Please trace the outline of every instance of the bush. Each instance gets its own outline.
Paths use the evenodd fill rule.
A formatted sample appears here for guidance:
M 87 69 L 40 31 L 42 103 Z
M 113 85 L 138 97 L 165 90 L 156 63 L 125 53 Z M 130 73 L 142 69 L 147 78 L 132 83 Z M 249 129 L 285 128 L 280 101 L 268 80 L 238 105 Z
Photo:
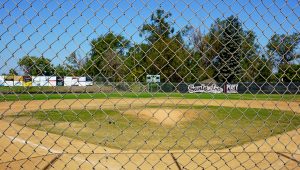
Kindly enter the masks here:
M 126 83 L 119 83 L 114 87 L 118 90 L 125 91 L 129 91 L 130 88 L 128 84 Z
M 158 92 L 160 89 L 160 85 L 155 83 L 152 83 L 148 84 L 148 91 L 151 92 Z

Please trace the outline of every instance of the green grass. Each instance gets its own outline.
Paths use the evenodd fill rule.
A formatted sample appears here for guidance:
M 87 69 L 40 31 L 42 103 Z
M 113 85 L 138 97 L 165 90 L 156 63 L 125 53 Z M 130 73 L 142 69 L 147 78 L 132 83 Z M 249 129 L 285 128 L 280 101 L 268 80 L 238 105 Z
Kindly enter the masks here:
M 114 148 L 131 149 L 157 149 L 161 150 L 180 149 L 218 149 L 230 147 L 252 141 L 267 138 L 271 136 L 299 128 L 300 124 L 300 116 L 289 112 L 261 109 L 217 107 L 208 107 L 198 106 L 191 108 L 197 113 L 197 117 L 191 121 L 184 121 L 180 122 L 175 126 L 163 125 L 144 119 L 138 118 L 137 116 L 125 114 L 121 111 L 113 110 L 55 110 L 32 112 L 23 113 L 18 115 L 7 116 L 3 118 L 8 121 L 33 128 L 58 134 L 100 145 Z M 179 109 L 188 109 L 190 106 L 181 105 Z M 154 109 L 158 106 L 150 106 Z
M 0 94 L 0 101 L 6 101 L 29 100 L 37 100 L 60 99 L 94 99 L 117 98 L 170 98 L 197 99 L 221 99 L 242 100 L 277 100 L 296 101 L 300 101 L 300 95 L 292 94 L 286 94 L 282 95 L 278 94 L 220 94 L 198 93 L 194 94 L 186 93 L 148 93 L 146 92 L 140 93 L 124 92 L 116 93 L 79 93 L 75 94 L 71 93 L 61 94 L 56 93 L 50 94 Z

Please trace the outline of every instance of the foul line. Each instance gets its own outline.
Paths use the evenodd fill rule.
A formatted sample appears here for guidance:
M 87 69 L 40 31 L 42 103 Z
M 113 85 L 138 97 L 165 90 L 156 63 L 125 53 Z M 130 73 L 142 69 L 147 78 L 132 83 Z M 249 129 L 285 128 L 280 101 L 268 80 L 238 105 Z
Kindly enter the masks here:
M 296 160 L 295 158 L 291 157 L 279 152 L 274 152 L 277 154 L 286 158 L 295 162 L 299 165 L 300 165 L 300 161 Z
M 37 144 L 30 141 L 25 140 L 21 138 L 11 136 L 7 135 L 6 135 L 0 132 L 0 134 L 2 134 L 2 135 L 7 137 L 13 142 L 18 142 L 24 144 L 28 144 L 36 148 L 38 148 L 49 151 L 50 152 L 53 154 L 60 154 L 60 156 L 65 153 L 62 152 L 51 148 L 48 148 L 45 146 L 41 144 Z M 85 162 L 87 161 L 86 159 L 82 159 L 77 157 L 73 157 L 73 159 L 75 159 L 79 161 Z
M 34 147 L 49 151 L 50 152 L 56 154 L 62 153 L 62 152 L 51 148 L 47 148 L 47 147 L 41 144 L 36 144 L 30 141 L 27 141 L 21 138 L 11 136 L 7 135 L 4 136 L 8 137 L 13 143 L 14 141 L 24 144 L 28 144 Z
M 181 170 L 182 169 L 179 164 L 177 160 L 173 154 L 174 153 L 170 153 L 170 154 L 174 161 L 178 169 Z
M 47 165 L 47 166 L 44 167 L 43 170 L 46 170 L 50 168 L 50 167 L 54 168 L 53 165 L 62 155 L 63 154 L 60 154 L 58 155 L 51 160 Z

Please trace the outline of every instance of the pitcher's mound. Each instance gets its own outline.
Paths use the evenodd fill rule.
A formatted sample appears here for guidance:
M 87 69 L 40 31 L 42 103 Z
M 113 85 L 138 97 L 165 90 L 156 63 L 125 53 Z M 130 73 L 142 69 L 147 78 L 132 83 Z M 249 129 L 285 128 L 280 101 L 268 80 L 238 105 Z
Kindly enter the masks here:
M 161 124 L 168 125 L 174 125 L 179 122 L 185 121 L 189 121 L 194 119 L 197 117 L 197 113 L 195 110 L 181 109 L 177 109 L 165 108 L 167 109 L 161 108 L 145 108 L 141 109 L 133 109 L 125 111 L 124 114 L 128 114 L 135 115 L 140 118 Z

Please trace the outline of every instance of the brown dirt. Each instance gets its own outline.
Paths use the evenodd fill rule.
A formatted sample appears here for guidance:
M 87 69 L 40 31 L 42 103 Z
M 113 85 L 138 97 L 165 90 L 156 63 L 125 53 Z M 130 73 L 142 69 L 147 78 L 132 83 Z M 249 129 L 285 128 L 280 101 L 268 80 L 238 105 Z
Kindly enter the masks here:
M 170 156 L 170 151 L 147 151 L 143 150 L 135 151 L 122 151 L 108 148 L 104 146 L 98 146 L 81 141 L 21 126 L 0 120 L 0 165 L 4 166 L 8 165 L 12 167 L 41 168 L 50 159 L 47 155 L 63 153 L 61 157 L 54 163 L 53 168 L 58 169 L 66 168 L 71 169 L 79 168 L 84 169 L 89 169 L 93 168 L 102 169 L 117 169 L 121 168 L 130 169 L 148 169 L 152 168 L 157 169 L 177 169 L 174 159 Z M 246 168 L 244 169 L 257 168 L 272 168 L 276 169 L 291 168 L 298 168 L 299 157 L 300 153 L 300 129 L 283 134 L 271 137 L 265 140 L 262 140 L 229 149 L 217 150 L 218 151 L 202 150 L 171 151 L 179 164 L 182 168 L 193 169 L 198 168 L 227 169 Z M 6 102 L 0 103 L 0 114 L 5 115 L 16 114 L 23 111 L 32 111 L 46 109 L 100 109 L 98 108 L 131 109 L 133 105 L 143 107 L 149 105 L 155 105 L 166 106 L 183 104 L 187 105 L 239 107 L 248 108 L 259 108 L 272 109 L 300 113 L 299 102 L 273 101 L 209 100 L 187 99 L 98 99 L 68 100 L 52 100 L 30 101 Z M 163 112 L 171 114 L 173 119 L 178 120 L 184 119 L 181 113 L 187 110 L 172 112 L 169 110 Z M 157 121 L 165 120 L 167 114 L 163 114 L 163 116 L 156 116 Z M 147 117 L 153 110 L 144 110 L 141 114 Z M 186 117 L 192 120 L 194 113 L 190 113 L 191 117 Z M 288 156 L 282 156 L 283 153 Z M 37 159 L 41 157 L 45 159 Z
M 77 99 L 55 100 L 38 100 L 28 101 L 6 102 L 0 102 L 0 113 L 3 115 L 12 114 L 16 114 L 20 112 L 26 111 L 30 111 L 56 109 L 130 109 L 133 107 L 143 107 L 151 105 L 157 105 L 163 107 L 167 107 L 171 105 L 208 106 L 236 107 L 247 108 L 260 108 L 285 111 L 291 111 L 296 113 L 300 113 L 300 108 L 299 106 L 300 102 L 274 101 L 247 100 L 229 100 L 189 99 L 166 99 L 162 98 L 144 99 L 126 99 Z
M 181 109 L 172 109 L 152 108 L 143 108 L 141 109 L 130 109 L 125 111 L 124 114 L 136 115 L 138 117 L 142 119 L 149 120 L 151 121 L 159 124 L 173 126 L 180 122 L 186 121 L 190 121 L 196 118 L 197 117 L 197 113 L 195 110 Z

